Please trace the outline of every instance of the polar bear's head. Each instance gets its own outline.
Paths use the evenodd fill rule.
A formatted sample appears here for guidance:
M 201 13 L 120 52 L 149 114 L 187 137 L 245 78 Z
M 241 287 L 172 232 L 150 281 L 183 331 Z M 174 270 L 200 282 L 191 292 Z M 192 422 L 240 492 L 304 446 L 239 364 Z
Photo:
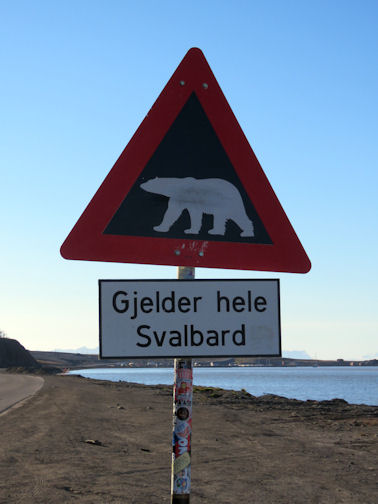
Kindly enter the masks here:
M 161 178 L 155 177 L 155 178 L 147 180 L 147 181 L 141 184 L 140 183 L 140 188 L 148 192 L 156 193 L 160 193 L 160 188 L 161 190 L 164 186 L 163 179 Z
M 193 183 L 194 179 L 190 177 L 185 178 L 163 177 L 157 177 L 148 180 L 140 185 L 140 188 L 148 192 L 163 195 L 169 197 L 171 197 L 178 193 L 176 192 L 184 189 L 186 190 Z

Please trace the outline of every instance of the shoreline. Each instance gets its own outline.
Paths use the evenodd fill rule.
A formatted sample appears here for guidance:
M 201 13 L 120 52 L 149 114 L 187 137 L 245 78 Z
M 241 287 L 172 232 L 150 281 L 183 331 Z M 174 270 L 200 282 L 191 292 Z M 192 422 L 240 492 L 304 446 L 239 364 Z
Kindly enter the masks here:
M 364 394 L 347 394 L 344 389 L 337 390 L 335 388 L 332 395 L 328 394 L 326 389 L 321 394 L 322 389 L 313 389 L 311 394 L 311 388 L 306 395 L 302 394 L 298 389 L 296 393 L 294 390 L 277 390 L 277 385 L 274 379 L 271 387 L 261 388 L 261 379 L 265 376 L 260 374 L 260 378 L 252 388 L 242 384 L 231 381 L 227 383 L 226 374 L 222 383 L 217 383 L 217 379 L 213 380 L 201 380 L 200 375 L 197 378 L 200 383 L 195 382 L 195 386 L 236 391 L 241 391 L 247 388 L 246 392 L 253 397 L 258 398 L 262 397 L 266 395 L 281 397 L 284 399 L 318 403 L 336 400 L 344 401 L 347 404 L 365 406 L 378 406 L 376 395 L 370 383 Z M 87 379 L 96 380 L 101 380 L 113 382 L 124 382 L 119 376 L 116 380 L 107 379 L 106 375 L 125 371 L 126 374 L 136 372 L 137 376 L 133 377 L 131 382 L 126 380 L 127 383 L 144 384 L 138 377 L 143 370 L 156 370 L 164 373 L 164 371 L 173 371 L 173 369 L 167 367 L 151 368 L 131 368 L 123 366 L 105 367 L 83 367 L 68 369 L 61 369 L 41 366 L 40 368 L 9 368 L 0 372 L 4 372 L 22 374 L 32 374 L 40 376 L 53 375 L 70 376 L 80 376 Z M 161 377 L 162 382 L 153 383 L 153 380 L 147 380 L 147 386 L 149 381 L 151 386 L 162 384 L 165 386 L 173 386 L 173 375 L 172 382 L 166 381 L 164 377 Z M 317 376 L 317 370 L 313 373 L 307 374 L 307 380 Z M 87 376 L 87 373 L 96 375 L 97 370 L 98 376 Z M 215 369 L 212 367 L 206 368 L 202 367 L 199 369 Z M 243 367 L 243 369 L 250 369 L 250 367 Z M 235 368 L 226 368 L 234 371 Z M 335 371 L 339 368 L 331 368 Z M 334 378 L 336 375 L 327 378 Z M 215 368 L 221 370 L 225 368 Z M 360 374 L 360 379 L 364 378 Z M 219 376 L 218 372 L 215 376 Z
M 347 404 L 378 406 L 378 399 L 375 382 L 378 378 L 378 371 L 373 368 L 351 370 L 347 369 L 331 368 L 320 370 L 308 368 L 299 368 L 295 370 L 253 367 L 233 368 L 201 368 L 194 369 L 194 386 L 199 386 L 239 391 L 245 390 L 254 397 L 261 397 L 267 394 L 290 399 L 313 402 L 319 402 L 337 399 L 344 400 Z M 85 378 L 115 381 L 125 381 L 151 385 L 162 383 L 170 386 L 174 383 L 173 368 L 113 368 L 85 368 L 67 371 L 75 375 L 79 374 Z M 344 378 L 345 383 L 354 383 L 354 389 L 349 390 L 348 386 L 338 386 L 339 380 Z M 358 384 L 365 387 L 358 390 Z

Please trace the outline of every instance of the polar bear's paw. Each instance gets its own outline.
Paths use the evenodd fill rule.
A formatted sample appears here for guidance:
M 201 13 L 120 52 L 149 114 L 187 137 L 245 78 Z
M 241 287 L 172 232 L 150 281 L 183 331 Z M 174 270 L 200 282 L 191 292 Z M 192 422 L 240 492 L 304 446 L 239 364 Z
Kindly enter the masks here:
M 169 231 L 169 227 L 164 226 L 160 225 L 156 226 L 154 226 L 153 229 L 158 232 L 165 232 Z
M 215 228 L 208 230 L 208 234 L 215 235 L 225 235 L 225 230 L 213 229 Z
M 253 231 L 244 231 L 239 235 L 242 237 L 253 237 L 255 236 Z
M 199 234 L 199 229 L 195 229 L 192 228 L 184 230 L 184 233 L 187 234 Z

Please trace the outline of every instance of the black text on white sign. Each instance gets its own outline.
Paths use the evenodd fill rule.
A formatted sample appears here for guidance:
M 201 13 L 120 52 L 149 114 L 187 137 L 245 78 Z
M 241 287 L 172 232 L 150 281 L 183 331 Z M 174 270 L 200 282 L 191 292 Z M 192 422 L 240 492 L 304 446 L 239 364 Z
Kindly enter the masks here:
M 100 280 L 100 358 L 212 357 L 229 356 L 281 356 L 280 321 L 279 280 Z

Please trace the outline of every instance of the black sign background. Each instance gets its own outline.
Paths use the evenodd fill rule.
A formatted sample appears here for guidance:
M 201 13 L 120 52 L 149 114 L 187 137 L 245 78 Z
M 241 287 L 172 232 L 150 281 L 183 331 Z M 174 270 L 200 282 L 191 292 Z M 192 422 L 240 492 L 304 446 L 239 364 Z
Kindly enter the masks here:
M 104 231 L 104 234 L 142 236 L 148 237 L 194 239 L 210 241 L 240 242 L 268 244 L 272 242 L 263 224 L 245 191 L 230 161 L 196 95 L 192 93 L 161 143 L 152 156 L 146 166 Z M 172 177 L 177 178 L 192 177 L 196 179 L 218 178 L 228 181 L 237 188 L 242 198 L 247 215 L 253 221 L 255 237 L 240 237 L 241 230 L 231 219 L 227 222 L 225 235 L 209 235 L 207 231 L 213 227 L 213 215 L 204 214 L 200 234 L 185 234 L 184 230 L 190 227 L 189 213 L 185 210 L 167 233 L 157 232 L 153 228 L 161 223 L 168 205 L 168 197 L 147 192 L 140 188 L 140 184 L 155 177 Z

